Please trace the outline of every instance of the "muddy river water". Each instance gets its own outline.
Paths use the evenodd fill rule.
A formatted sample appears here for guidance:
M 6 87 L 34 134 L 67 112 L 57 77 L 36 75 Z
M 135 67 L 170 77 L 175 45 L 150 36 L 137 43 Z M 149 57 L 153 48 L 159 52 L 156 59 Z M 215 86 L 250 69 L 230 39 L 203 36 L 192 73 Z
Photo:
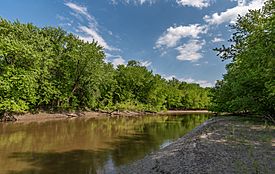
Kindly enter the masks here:
M 122 165 L 128 164 L 142 158 L 151 152 L 155 151 L 168 145 L 178 138 L 184 135 L 203 122 L 208 119 L 211 115 L 203 114 L 183 114 L 185 115 L 155 116 L 127 117 L 92 119 L 88 119 L 80 118 L 71 120 L 51 121 L 40 123 L 0 123 L 0 174 L 82 174 L 105 173 L 116 173 L 116 169 Z

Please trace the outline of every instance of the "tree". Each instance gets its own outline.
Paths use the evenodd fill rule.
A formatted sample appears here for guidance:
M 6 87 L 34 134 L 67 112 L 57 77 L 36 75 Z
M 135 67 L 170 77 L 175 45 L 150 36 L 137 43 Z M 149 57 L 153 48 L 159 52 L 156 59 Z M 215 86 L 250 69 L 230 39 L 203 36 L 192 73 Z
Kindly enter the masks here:
M 105 73 L 104 53 L 103 48 L 95 42 L 89 43 L 83 41 L 59 28 L 53 28 L 49 27 L 43 28 L 38 28 L 31 24 L 22 24 L 17 21 L 13 23 L 1 18 L 0 23 L 0 112 L 22 112 L 34 109 L 75 109 L 87 107 L 92 108 L 97 106 L 97 99 L 100 95 L 99 86 L 104 83 Z
M 149 70 L 139 62 L 134 60 L 129 61 L 127 65 L 120 65 L 115 69 L 111 64 L 104 61 L 105 56 L 103 48 L 94 41 L 90 43 L 85 42 L 74 35 L 66 32 L 60 28 L 47 27 L 43 28 L 39 28 L 31 24 L 23 24 L 17 21 L 11 22 L 0 18 L 0 113 L 19 113 L 40 110 L 54 111 L 59 110 L 69 110 L 102 109 L 110 110 L 119 109 L 149 111 L 158 111 L 168 109 L 203 109 L 207 107 L 209 99 L 205 95 L 209 91 L 194 84 L 187 84 L 175 79 L 168 81 Z
M 265 6 L 260 10 L 250 10 L 244 17 L 239 17 L 237 22 L 233 27 L 236 31 L 233 35 L 231 41 L 233 44 L 228 48 L 224 47 L 215 49 L 219 54 L 223 60 L 232 59 L 231 63 L 227 65 L 227 74 L 225 74 L 223 80 L 218 82 L 214 90 L 212 110 L 220 112 L 248 112 L 263 115 L 274 121 L 275 107 L 275 46 L 274 39 L 275 41 L 275 2 L 271 0 L 265 2 Z

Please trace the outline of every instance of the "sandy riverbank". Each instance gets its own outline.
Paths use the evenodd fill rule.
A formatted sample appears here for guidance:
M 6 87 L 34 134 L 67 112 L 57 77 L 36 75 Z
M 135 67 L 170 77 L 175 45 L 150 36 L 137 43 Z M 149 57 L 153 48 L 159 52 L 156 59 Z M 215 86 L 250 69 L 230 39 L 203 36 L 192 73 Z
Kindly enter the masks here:
M 143 159 L 129 165 L 123 166 L 119 169 L 118 173 L 146 174 L 149 173 L 173 173 L 177 174 L 182 173 L 192 173 L 197 174 L 204 173 L 215 174 L 219 173 L 223 174 L 240 173 L 238 174 L 249 173 L 261 173 L 270 174 L 275 171 L 275 126 L 269 126 L 261 122 L 245 118 L 227 117 L 222 117 L 220 118 L 213 118 L 201 125 L 185 136 L 168 146 L 147 156 Z

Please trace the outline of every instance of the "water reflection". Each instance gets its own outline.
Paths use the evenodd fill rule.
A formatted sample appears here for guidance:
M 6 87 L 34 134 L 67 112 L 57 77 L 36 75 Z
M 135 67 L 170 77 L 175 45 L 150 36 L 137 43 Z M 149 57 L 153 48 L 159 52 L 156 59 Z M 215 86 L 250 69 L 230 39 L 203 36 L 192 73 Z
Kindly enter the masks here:
M 193 115 L 173 116 L 147 116 L 135 118 L 129 118 L 125 117 L 119 118 L 89 119 L 81 119 L 25 124 L 0 124 L 0 173 L 7 174 L 48 174 L 57 173 L 72 174 L 115 173 L 115 170 L 118 166 L 129 163 L 142 158 L 147 154 L 164 146 L 168 142 L 180 137 L 207 119 L 210 115 L 200 114 Z

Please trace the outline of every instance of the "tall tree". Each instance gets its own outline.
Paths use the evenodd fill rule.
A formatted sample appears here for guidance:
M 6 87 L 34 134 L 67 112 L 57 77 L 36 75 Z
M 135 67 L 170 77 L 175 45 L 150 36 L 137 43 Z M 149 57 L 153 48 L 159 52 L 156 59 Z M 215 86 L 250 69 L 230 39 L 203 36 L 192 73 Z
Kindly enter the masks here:
M 233 27 L 236 31 L 230 41 L 234 43 L 228 48 L 224 47 L 215 49 L 219 54 L 223 60 L 228 59 L 232 59 L 231 63 L 227 65 L 227 74 L 225 74 L 223 80 L 218 82 L 214 90 L 213 103 L 213 111 L 240 112 L 249 112 L 263 115 L 274 120 L 275 112 L 275 41 L 275 1 L 271 0 L 267 0 L 262 10 L 250 10 L 244 17 L 239 17 L 237 22 Z

